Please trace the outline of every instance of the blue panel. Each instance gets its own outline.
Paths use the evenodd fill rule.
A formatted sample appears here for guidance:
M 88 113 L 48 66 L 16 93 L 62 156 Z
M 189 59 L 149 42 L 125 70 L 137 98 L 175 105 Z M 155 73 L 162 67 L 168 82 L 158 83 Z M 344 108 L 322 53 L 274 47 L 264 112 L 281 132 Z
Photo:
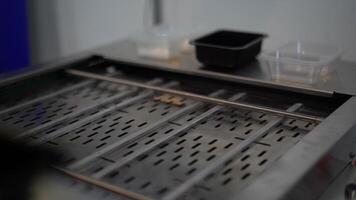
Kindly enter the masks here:
M 30 61 L 29 54 L 28 30 L 27 15 L 27 9 L 26 0 L 2 0 L 0 4 L 0 73 L 1 73 L 18 69 L 28 66 Z

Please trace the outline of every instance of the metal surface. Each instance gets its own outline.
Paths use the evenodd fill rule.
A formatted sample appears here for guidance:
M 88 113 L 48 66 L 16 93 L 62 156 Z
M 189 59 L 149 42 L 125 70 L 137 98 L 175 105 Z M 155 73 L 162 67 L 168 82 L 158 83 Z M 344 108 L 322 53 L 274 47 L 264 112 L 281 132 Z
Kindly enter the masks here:
M 67 87 L 61 90 L 51 93 L 47 95 L 42 96 L 27 102 L 20 104 L 17 105 L 0 111 L 0 115 L 4 115 L 6 113 L 13 112 L 11 111 L 17 110 L 23 108 L 32 104 L 34 104 L 47 99 L 58 96 L 64 93 L 81 88 L 94 82 L 93 80 L 89 80 L 89 81 L 82 82 L 77 84 L 70 87 Z
M 94 185 L 101 188 L 120 195 L 126 197 L 130 199 L 139 200 L 153 200 L 144 196 L 130 191 L 119 187 L 115 186 L 93 179 L 90 178 L 67 170 L 56 167 L 54 167 L 55 169 L 64 174 L 74 178 L 75 179 Z
M 356 98 L 353 97 L 327 118 L 306 136 L 271 167 L 268 172 L 263 174 L 252 184 L 236 196 L 236 198 L 247 199 L 262 199 L 266 200 L 279 199 L 286 199 L 297 194 L 292 192 L 293 191 L 304 184 L 311 186 L 320 181 L 324 184 L 328 184 L 334 177 L 334 172 L 339 172 L 340 168 L 333 168 L 332 163 L 336 160 L 332 160 L 328 153 L 333 150 L 338 142 L 349 141 L 354 142 L 356 137 L 352 128 L 355 124 L 356 114 Z M 318 170 L 314 171 L 308 176 L 307 172 L 311 169 L 319 169 L 318 162 L 325 159 L 330 159 L 330 162 L 325 163 L 325 177 L 320 177 Z M 306 199 L 311 198 L 316 194 L 311 187 L 305 187 L 298 193 Z M 356 147 L 352 144 L 342 146 L 342 149 L 350 151 Z M 309 177 L 308 181 L 303 183 L 303 177 Z M 351 136 L 352 140 L 346 137 L 347 133 Z M 342 168 L 347 165 L 346 160 L 341 167 Z M 258 193 L 253 191 L 261 191 Z
M 153 134 L 147 132 L 146 136 L 142 135 L 142 137 L 138 138 L 133 141 L 131 141 L 133 137 L 129 139 L 125 139 L 120 141 L 119 145 L 115 145 L 115 148 L 119 148 L 117 150 L 111 153 L 107 151 L 104 151 L 104 153 L 100 153 L 101 157 L 97 156 L 93 157 L 93 162 L 88 164 L 90 165 L 96 165 L 100 163 L 101 158 L 107 157 L 109 157 L 104 159 L 107 160 L 113 160 L 113 158 L 109 158 L 112 156 L 104 155 L 105 154 L 113 155 L 117 156 L 117 152 L 121 152 L 118 154 L 124 156 L 122 158 L 118 160 L 118 163 L 128 157 L 135 155 L 135 153 L 127 154 L 129 156 L 124 155 L 128 152 L 121 149 L 125 147 L 119 147 L 120 145 L 131 146 L 132 146 L 132 143 L 135 143 L 140 140 L 144 140 L 147 135 L 149 136 Z M 143 146 L 136 151 L 135 150 L 137 156 L 139 155 L 146 151 L 142 151 L 142 149 L 146 149 L 150 150 L 155 149 L 157 145 L 171 138 L 182 131 L 187 129 L 183 126 L 182 128 L 178 128 L 177 131 L 171 131 L 167 132 L 167 130 L 172 130 L 168 128 L 163 128 L 163 131 L 168 133 L 167 134 L 173 133 L 172 137 L 167 137 L 167 139 L 162 135 L 163 136 L 152 137 L 147 139 L 157 138 L 158 139 L 155 144 L 154 142 L 149 143 L 147 147 Z M 101 171 L 95 170 L 95 173 L 91 176 L 98 178 L 102 178 L 100 177 L 106 178 L 105 175 L 111 171 L 112 171 L 117 167 L 119 168 L 125 164 L 126 164 L 132 161 L 132 158 L 135 158 L 136 156 L 134 156 L 123 164 L 117 165 L 109 165 L 105 168 L 102 169 L 110 169 Z M 207 113 L 209 116 L 211 112 L 215 112 L 216 107 L 215 109 L 211 110 L 207 112 L 203 115 L 194 119 L 190 121 L 194 122 L 197 122 L 201 120 L 206 117 Z M 173 124 L 181 124 L 183 123 L 182 119 L 180 119 L 168 126 L 173 126 Z M 234 126 L 230 127 L 231 128 L 226 127 L 224 128 L 234 132 L 234 127 L 237 128 Z M 247 121 L 245 125 L 244 126 L 246 127 L 250 127 L 252 123 Z M 194 138 L 198 138 L 193 135 L 192 135 L 188 137 L 192 137 L 194 136 L 195 137 L 191 139 L 185 139 L 194 141 Z M 261 121 L 262 123 L 263 121 L 263 115 L 259 114 Z M 245 131 L 245 134 L 250 134 L 248 133 L 252 131 Z M 271 140 L 267 138 L 263 140 L 269 141 Z M 223 146 L 229 146 L 229 142 L 227 144 Z M 280 139 L 278 139 L 283 137 L 279 137 L 275 139 L 281 140 Z M 214 128 L 215 129 L 219 127 L 218 126 L 212 128 Z M 299 134 L 295 136 L 298 137 L 298 135 L 303 136 L 298 133 Z M 84 166 L 82 167 L 87 168 L 88 166 Z M 165 126 L 164 125 L 160 123 L 161 126 Z M 125 143 L 127 142 L 131 142 L 127 144 L 125 144 Z M 187 118 L 188 121 L 191 118 Z M 213 132 L 218 131 L 217 129 Z M 248 120 L 248 117 L 245 119 Z M 55 142 L 56 143 L 55 139 L 53 142 Z M 263 122 L 262 124 L 259 126 L 262 126 Z M 279 135 L 280 131 L 278 131 Z M 291 135 L 295 135 L 294 133 Z M 243 136 L 239 138 L 243 138 Z M 289 123 L 292 122 L 291 120 Z M 82 171 L 83 169 L 79 170 Z M 86 171 L 85 168 L 84 171 Z M 164 183 L 164 181 L 161 182 Z M 194 120 L 199 120 L 197 121 Z
M 161 126 L 165 123 L 186 113 L 198 108 L 200 105 L 198 102 L 197 104 L 193 104 L 189 106 L 187 106 L 159 120 L 152 124 L 151 125 L 139 130 L 139 131 L 132 133 L 128 136 L 102 149 L 91 154 L 72 164 L 67 168 L 71 169 L 74 169 L 79 167 L 91 161 L 100 156 L 105 154 L 126 143 L 135 139 L 151 130 L 152 130 Z M 222 91 L 218 91 L 210 95 L 213 97 L 219 95 L 224 92 Z
M 190 128 L 205 119 L 218 111 L 222 109 L 222 107 L 220 106 L 216 106 L 202 114 L 196 118 L 175 131 L 173 131 L 165 136 L 154 142 L 149 146 L 144 146 L 133 154 L 130 155 L 122 160 L 116 162 L 97 173 L 93 175 L 93 177 L 100 178 L 101 178 L 109 173 L 122 166 L 126 164 L 146 152 L 167 141 L 178 134 Z M 230 98 L 231 101 L 235 101 L 244 96 L 245 94 L 242 93 L 237 95 Z
M 202 67 L 200 63 L 196 60 L 194 52 L 182 53 L 178 58 L 171 60 L 163 60 L 145 59 L 137 55 L 137 49 L 135 41 L 131 39 L 125 39 L 97 49 L 92 51 L 107 58 L 135 63 L 139 63 L 147 66 L 153 68 L 182 73 L 189 75 L 200 74 L 207 77 L 213 77 L 217 79 L 227 80 L 231 80 L 239 83 L 243 83 L 259 85 L 266 87 L 277 88 L 289 91 L 293 91 L 324 96 L 331 96 L 334 92 L 355 95 L 356 95 L 356 86 L 354 83 L 354 77 L 356 74 L 356 63 L 351 61 L 339 61 L 335 66 L 336 71 L 313 85 L 301 84 L 289 82 L 282 82 L 272 80 L 267 67 L 258 61 L 249 65 L 238 68 L 232 71 L 220 72 L 216 69 L 209 69 Z
M 96 102 L 95 103 L 95 104 L 76 111 L 66 116 L 63 116 L 47 123 L 40 125 L 32 129 L 27 130 L 19 135 L 16 136 L 16 139 L 22 138 L 32 134 L 38 131 L 44 130 L 45 129 L 51 126 L 55 125 L 64 121 L 69 118 L 73 118 L 81 115 L 90 110 L 94 109 L 98 107 L 109 103 L 120 99 L 133 94 L 137 91 L 134 90 L 127 90 L 129 91 L 124 91 L 118 94 L 103 100 Z
M 36 144 L 41 144 L 48 141 L 49 140 L 54 138 L 59 135 L 70 131 L 74 129 L 80 128 L 83 123 L 89 123 L 113 111 L 114 110 L 124 108 L 124 107 L 141 100 L 148 97 L 152 95 L 152 93 L 148 93 L 146 92 L 126 100 L 114 106 L 109 108 L 93 114 L 90 116 L 85 118 L 78 123 L 74 123 L 61 129 L 58 129 L 52 132 L 46 133 L 45 132 L 46 135 L 39 133 L 39 135 L 40 136 L 36 135 L 35 136 L 37 140 L 33 143 Z
M 201 181 L 209 175 L 215 170 L 234 157 L 240 152 L 244 149 L 248 147 L 263 135 L 267 133 L 277 125 L 282 122 L 283 118 L 278 118 L 271 121 L 263 127 L 254 133 L 253 133 L 245 140 L 236 146 L 209 165 L 197 173 L 193 175 L 194 176 L 183 183 L 171 192 L 166 195 L 162 198 L 165 200 L 171 200 L 175 199 L 193 186 Z M 286 110 L 290 112 L 294 112 L 303 105 L 300 104 L 296 104 Z
M 125 100 L 119 103 L 118 103 L 112 107 L 104 109 L 99 111 L 95 109 L 95 113 L 91 114 L 91 115 L 81 119 L 75 120 L 75 122 L 73 123 L 69 123 L 65 128 L 59 129 L 55 129 L 47 128 L 50 132 L 43 131 L 46 133 L 43 135 L 40 130 L 36 135 L 38 139 L 32 143 L 37 144 L 41 144 L 53 138 L 62 133 L 79 127 L 78 124 L 81 123 L 87 123 L 92 121 L 116 109 L 120 109 L 131 104 L 141 100 L 148 97 L 152 95 L 152 93 L 148 92 L 144 92 L 146 93 L 139 94 L 131 98 Z M 160 83 L 160 81 L 158 80 L 154 80 L 147 83 L 148 85 L 153 84 Z M 169 83 L 163 87 L 170 87 L 176 85 L 176 83 L 172 82 L 174 83 Z M 120 96 L 123 94 L 128 95 L 124 92 L 119 94 Z M 17 138 L 24 135 L 22 132 Z M 128 93 L 134 92 L 135 90 L 131 91 L 128 91 Z M 76 118 L 77 117 L 72 116 L 72 117 Z M 111 99 L 111 98 L 109 100 L 110 103 Z
M 282 116 L 298 119 L 308 120 L 314 122 L 321 122 L 322 118 L 317 117 L 313 116 L 309 116 L 304 114 L 298 114 L 271 108 L 255 105 L 250 105 L 242 103 L 233 102 L 216 98 L 209 97 L 202 95 L 175 90 L 162 88 L 161 87 L 151 86 L 136 82 L 119 79 L 91 73 L 77 70 L 66 70 L 70 74 L 75 75 L 83 77 L 106 81 L 139 87 L 147 89 L 151 89 L 157 91 L 191 98 L 210 103 L 226 106 L 232 106 L 230 107 L 249 109 L 277 115 Z
M 334 181 L 330 184 L 325 192 L 320 196 L 319 200 L 345 200 L 346 198 L 345 190 L 347 185 L 352 183 L 356 181 L 356 164 L 355 166 L 349 165 L 347 165 L 343 171 L 342 171 L 338 177 L 336 177 Z
M 190 174 L 186 174 L 195 168 L 197 172 L 203 167 L 212 163 L 220 156 L 223 156 L 228 150 L 241 142 L 241 136 L 247 136 L 252 133 L 250 127 L 257 130 L 265 124 L 258 124 L 264 120 L 273 119 L 273 117 L 264 116 L 260 119 L 261 114 L 252 114 L 235 116 L 229 117 L 233 115 L 230 110 L 223 113 L 217 113 L 209 118 L 208 122 L 202 123 L 191 129 L 184 131 L 176 137 L 162 144 L 141 156 L 132 162 L 115 170 L 102 179 L 121 186 L 130 188 L 134 191 L 152 195 L 156 198 L 161 199 L 154 192 L 160 190 L 159 185 L 170 188 L 177 184 L 177 180 L 189 178 Z M 228 186 L 234 191 L 241 187 L 246 186 L 253 176 L 258 176 L 259 170 L 265 169 L 270 161 L 273 164 L 274 156 L 278 157 L 283 151 L 282 145 L 291 146 L 304 135 L 300 133 L 296 138 L 292 137 L 296 132 L 288 132 L 286 127 L 285 131 L 280 131 L 281 127 L 278 127 L 262 140 L 260 145 L 255 144 L 251 150 L 245 152 L 243 156 L 237 157 L 234 163 L 220 171 L 225 173 L 213 180 L 209 187 L 202 184 L 198 187 L 207 188 L 212 191 L 206 196 L 213 196 L 207 199 L 215 199 L 216 195 L 223 194 L 214 190 L 226 179 L 231 179 L 230 185 L 221 185 Z M 122 147 L 111 153 L 106 155 L 80 170 L 85 174 L 99 178 L 98 173 L 106 169 L 105 165 L 110 166 L 105 160 L 110 160 L 118 162 L 123 160 L 127 157 L 141 151 L 144 146 L 150 146 L 156 141 L 167 135 L 181 128 L 177 125 L 169 124 L 157 131 L 153 131 L 145 136 Z M 174 124 L 182 124 L 193 117 L 188 116 L 181 119 L 174 121 Z M 241 183 L 240 176 L 250 172 L 252 176 Z M 250 169 L 246 169 L 239 172 L 237 171 L 247 163 L 251 163 Z M 144 190 L 139 187 L 146 182 L 150 182 L 151 186 Z M 239 158 L 247 156 L 245 155 L 250 155 L 250 160 L 239 162 Z M 189 121 L 190 122 L 203 116 L 209 112 L 204 112 L 204 115 L 194 114 L 195 118 Z M 267 141 L 270 145 L 274 144 L 274 149 L 266 145 Z M 243 120 L 253 116 L 255 118 L 245 121 Z M 234 167 L 236 171 L 229 169 L 230 167 Z M 160 174 L 160 176 L 152 176 L 152 174 Z M 226 118 L 222 121 L 219 121 L 222 117 Z M 285 141 L 279 139 L 285 137 Z M 260 162 L 267 163 L 259 165 Z M 136 178 L 131 182 L 132 177 Z M 225 191 L 225 195 L 230 194 Z M 291 121 L 286 122 L 288 125 Z M 239 122 L 235 122 L 237 118 Z M 237 135 L 233 133 L 241 133 Z M 229 171 L 228 175 L 225 171 Z M 268 162 L 263 160 L 268 159 Z M 152 140 L 153 142 L 147 143 Z
M 0 115 L 0 130 L 13 130 L 13 137 L 34 145 L 40 145 L 60 153 L 65 174 L 89 184 L 98 199 L 124 199 L 128 196 L 138 199 L 256 199 L 298 199 L 298 197 L 313 198 L 321 194 L 347 164 L 356 136 L 350 132 L 356 123 L 356 100 L 352 97 L 344 103 L 335 100 L 324 93 L 315 94 L 325 107 L 317 106 L 320 102 L 304 101 L 303 97 L 291 92 L 267 96 L 264 90 L 256 90 L 252 87 L 228 87 L 231 82 L 225 82 L 208 85 L 208 81 L 214 82 L 215 79 L 186 80 L 191 76 L 161 76 L 123 70 L 120 76 L 112 78 L 95 74 L 88 74 L 93 78 L 100 78 L 80 88 L 63 87 L 70 88 L 66 92 L 50 96 L 45 91 L 35 102 L 14 104 L 5 112 Z M 166 101 L 156 101 L 154 97 L 163 93 L 172 99 L 182 95 L 181 105 L 177 106 Z M 92 68 L 104 71 L 113 63 L 107 62 L 111 64 L 89 65 Z M 313 113 L 313 119 L 321 120 L 318 116 L 329 116 L 318 123 L 308 121 L 310 117 L 305 113 Z M 222 90 L 226 91 L 215 93 L 219 98 L 200 95 Z M 298 112 L 298 119 L 293 111 L 301 105 L 296 102 L 303 102 L 303 106 Z M 66 75 L 66 78 L 74 81 L 79 80 L 78 76 Z M 86 185 L 78 184 L 78 188 L 89 193 Z M 267 104 L 268 98 L 275 100 L 275 104 Z M 270 106 L 270 112 L 265 113 L 265 104 Z M 325 108 L 329 106 L 333 108 L 341 105 L 337 110 Z M 293 110 L 280 111 L 289 107 Z M 165 79 L 153 79 L 157 77 L 165 77 Z M 96 190 L 102 188 L 108 191 Z M 111 196 L 110 191 L 116 194 Z
M 84 60 L 93 55 L 99 55 L 110 59 L 142 64 L 149 65 L 149 67 L 191 75 L 200 73 L 204 76 L 215 77 L 216 79 L 231 80 L 239 83 L 243 83 L 261 85 L 267 87 L 278 88 L 289 91 L 302 92 L 308 94 L 314 94 L 324 96 L 331 96 L 334 92 L 355 95 L 356 95 L 356 86 L 354 83 L 354 78 L 356 74 L 356 63 L 353 61 L 339 61 L 336 65 L 336 71 L 324 79 L 313 85 L 306 85 L 288 82 L 280 82 L 271 80 L 271 76 L 265 66 L 258 62 L 252 64 L 232 71 L 219 73 L 205 69 L 197 61 L 193 52 L 183 53 L 177 58 L 173 60 L 161 60 L 147 59 L 140 57 L 137 53 L 137 47 L 134 40 L 128 38 L 101 47 L 76 54 L 66 58 L 59 59 L 48 64 L 40 65 L 34 65 L 28 68 L 24 72 L 22 71 L 15 74 L 4 74 L 1 78 L 0 85 L 9 84 L 35 75 L 42 74 L 50 70 L 61 68 L 79 60 Z
M 64 125 L 74 126 L 75 122 L 69 120 L 73 118 L 77 121 L 83 116 L 92 115 L 91 113 L 101 109 L 110 103 L 115 102 L 119 102 L 138 91 L 135 89 L 130 89 L 117 85 L 112 85 L 105 83 L 94 83 L 94 81 L 85 81 L 85 82 L 63 89 L 60 93 L 55 92 L 40 98 L 33 100 L 28 103 L 23 104 L 6 109 L 1 116 L 2 122 L 1 127 L 11 132 L 17 132 L 17 134 L 12 137 L 20 138 L 35 134 L 42 131 L 48 131 L 49 128 L 52 133 L 53 131 L 52 127 L 60 127 Z M 157 82 L 157 80 L 152 82 L 153 83 Z M 115 93 L 120 92 L 120 95 Z

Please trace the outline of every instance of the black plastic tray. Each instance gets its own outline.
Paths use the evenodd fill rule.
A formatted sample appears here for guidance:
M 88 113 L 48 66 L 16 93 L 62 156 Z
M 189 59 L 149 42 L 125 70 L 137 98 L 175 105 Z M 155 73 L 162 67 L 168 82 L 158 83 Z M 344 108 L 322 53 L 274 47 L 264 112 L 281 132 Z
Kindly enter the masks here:
M 254 60 L 256 56 L 260 53 L 263 39 L 268 36 L 265 34 L 233 31 L 229 30 L 219 30 L 209 34 L 192 41 L 190 43 L 196 46 L 196 55 L 198 60 L 206 66 L 236 67 L 243 65 Z

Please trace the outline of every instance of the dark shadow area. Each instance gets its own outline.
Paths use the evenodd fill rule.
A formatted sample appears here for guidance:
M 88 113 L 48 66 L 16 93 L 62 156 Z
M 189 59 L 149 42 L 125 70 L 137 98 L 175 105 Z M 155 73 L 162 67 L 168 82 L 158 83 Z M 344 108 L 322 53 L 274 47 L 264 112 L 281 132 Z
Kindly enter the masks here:
M 32 182 L 36 177 L 50 169 L 50 166 L 57 163 L 56 158 L 57 157 L 55 153 L 43 148 L 35 147 L 23 144 L 19 142 L 15 142 L 1 136 L 0 141 L 0 155 L 1 159 L 0 172 L 0 199 L 5 200 L 26 200 L 31 199 L 31 188 Z M 0 133 L 2 135 L 4 133 Z

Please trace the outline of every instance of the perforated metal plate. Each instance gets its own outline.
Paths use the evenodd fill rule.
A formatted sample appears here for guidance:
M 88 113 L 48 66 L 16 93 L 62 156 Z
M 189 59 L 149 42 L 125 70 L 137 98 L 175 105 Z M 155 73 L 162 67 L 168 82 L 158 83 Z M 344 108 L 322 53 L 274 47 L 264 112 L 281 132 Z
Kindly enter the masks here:
M 260 128 L 271 120 L 271 116 L 259 113 L 236 110 L 225 110 L 217 113 L 188 130 L 180 133 L 175 137 L 147 152 L 125 165 L 103 177 L 105 181 L 154 198 L 160 198 L 171 189 L 189 179 L 191 175 L 200 170 L 246 138 L 251 133 Z M 251 147 L 243 152 L 221 169 L 212 177 L 197 186 L 182 199 L 217 199 L 228 194 L 233 194 L 245 186 L 289 148 L 303 137 L 312 127 L 309 123 L 293 120 L 287 120 L 269 132 Z M 170 134 L 209 109 L 211 107 L 206 107 L 191 112 L 157 129 L 151 131 L 138 139 L 127 144 L 101 157 L 80 169 L 81 173 L 91 176 L 97 174 L 111 164 L 129 157 L 144 146 L 148 146 L 166 135 Z
M 242 116 L 237 114 L 237 110 L 217 113 L 190 130 L 182 132 L 175 137 L 144 154 L 128 164 L 106 175 L 102 180 L 151 197 L 159 198 L 172 188 L 188 179 L 196 171 L 200 170 L 235 145 L 240 143 L 246 135 L 246 129 L 257 124 L 261 125 L 266 123 L 271 117 L 266 115 L 254 113 L 243 113 Z M 286 150 L 301 139 L 307 132 L 311 125 L 293 120 L 287 120 L 249 148 L 245 150 L 233 160 L 227 163 L 201 183 L 196 186 L 180 199 L 222 199 L 235 194 L 256 177 Z M 99 172 L 109 165 L 132 154 L 143 146 L 152 144 L 156 140 L 172 132 L 182 126 L 176 122 L 190 121 L 208 108 L 207 107 L 198 111 L 193 111 L 181 118 L 177 119 L 154 131 L 150 132 L 143 137 L 125 145 L 87 165 L 80 169 L 81 173 L 89 176 Z M 101 199 L 126 199 L 110 193 L 77 183 L 76 186 L 78 191 L 92 194 Z M 249 120 L 238 123 L 244 117 Z M 234 130 L 228 126 L 233 124 Z M 223 123 L 226 127 L 222 128 Z M 250 117 L 254 115 L 258 117 Z
M 56 81 L 50 84 L 43 85 L 43 80 L 39 80 L 32 82 L 30 84 L 26 84 L 20 86 L 25 88 L 21 88 L 22 92 L 16 92 L 20 94 L 17 96 L 12 96 L 9 98 L 10 95 L 7 94 L 7 92 L 14 92 L 13 87 L 8 87 L 10 88 L 5 89 L 4 96 L 3 94 L 0 98 L 1 105 L 0 103 L 0 112 L 1 112 L 16 105 L 26 103 L 35 99 L 41 98 L 41 97 L 53 94 L 54 93 L 61 90 L 72 86 L 81 81 L 77 80 L 74 80 L 62 78 L 57 77 Z M 40 85 L 43 87 L 35 87 L 38 86 Z
M 85 124 L 78 128 L 64 133 L 47 143 L 47 146 L 52 146 L 52 148 L 58 148 L 72 157 L 68 159 L 73 161 L 95 151 L 103 148 L 121 139 L 134 132 L 144 128 L 153 123 L 159 118 L 164 116 L 179 109 L 179 108 L 164 104 L 161 104 L 147 99 L 145 99 L 137 103 L 122 110 L 116 110 L 101 117 L 101 118 Z
M 22 106 L 0 115 L 0 129 L 15 130 L 26 142 L 45 146 L 51 149 L 61 152 L 67 168 L 75 171 L 150 197 L 160 199 L 187 181 L 235 147 L 276 118 L 276 116 L 245 110 L 224 108 L 188 99 L 183 99 L 184 105 L 180 107 L 154 100 L 154 93 L 114 84 L 94 81 L 42 100 Z M 257 177 L 315 126 L 314 124 L 298 120 L 287 119 L 268 131 L 259 139 L 211 174 L 180 197 L 182 199 L 224 199 L 232 197 Z M 101 199 L 118 199 L 118 196 L 79 185 L 78 190 L 92 191 Z M 233 95 L 229 94 L 222 97 L 227 98 Z
M 59 118 L 63 118 L 70 114 L 97 104 L 97 102 L 103 99 L 109 98 L 121 91 L 124 89 L 120 86 L 113 84 L 101 82 L 102 83 L 97 83 L 87 84 L 83 86 L 56 96 L 36 102 L 32 104 L 21 107 L 10 112 L 4 113 L 1 117 L 1 121 L 0 128 L 6 130 L 15 130 L 12 132 L 23 132 L 55 120 Z

